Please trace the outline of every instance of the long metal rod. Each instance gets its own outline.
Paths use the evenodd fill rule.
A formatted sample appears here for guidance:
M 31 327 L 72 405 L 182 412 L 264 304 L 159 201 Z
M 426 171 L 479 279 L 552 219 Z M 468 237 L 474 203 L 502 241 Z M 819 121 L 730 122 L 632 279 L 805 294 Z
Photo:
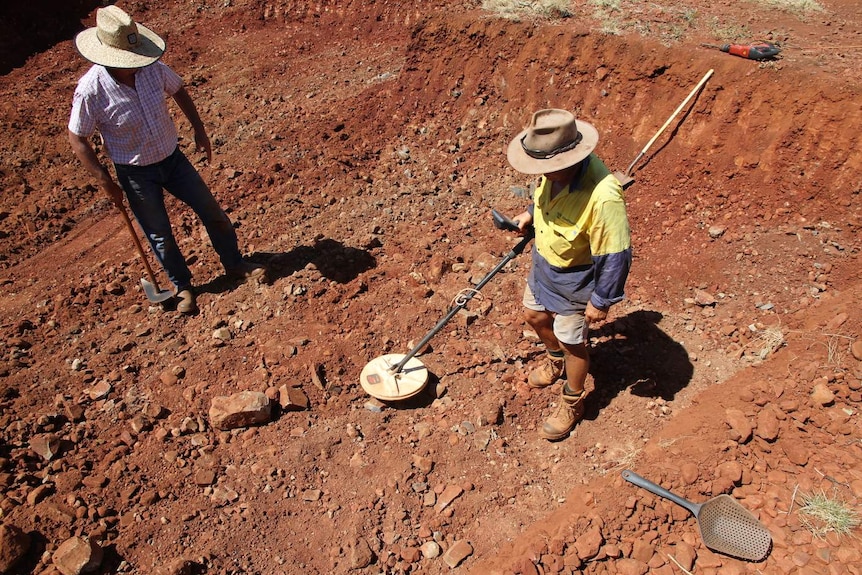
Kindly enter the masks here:
M 533 238 L 533 228 L 530 226 L 529 231 L 496 266 L 467 293 L 463 296 L 462 301 L 452 308 L 450 310 L 444 318 L 440 320 L 437 324 L 399 363 L 391 368 L 392 373 L 400 373 L 407 363 L 462 309 L 467 305 L 467 304 L 488 282 L 495 275 L 510 261 L 523 251 L 527 245 Z

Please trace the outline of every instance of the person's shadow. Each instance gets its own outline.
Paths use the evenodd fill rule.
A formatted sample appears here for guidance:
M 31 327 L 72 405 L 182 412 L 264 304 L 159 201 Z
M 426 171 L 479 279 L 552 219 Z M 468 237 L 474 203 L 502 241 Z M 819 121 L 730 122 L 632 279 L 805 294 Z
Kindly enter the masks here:
M 694 369 L 685 348 L 659 328 L 658 324 L 663 316 L 656 311 L 638 310 L 602 325 L 591 333 L 591 338 L 596 340 L 590 351 L 590 370 L 596 389 L 587 396 L 585 417 L 592 420 L 621 392 L 627 389 L 635 395 L 670 400 L 691 381 Z
M 257 252 L 247 257 L 248 261 L 267 266 L 268 283 L 272 283 L 312 264 L 323 277 L 341 284 L 347 284 L 363 272 L 376 267 L 376 259 L 367 250 L 347 246 L 336 240 L 324 238 L 316 241 L 313 246 L 299 246 L 288 252 L 275 253 Z M 223 275 L 195 288 L 198 293 L 220 293 L 234 289 L 242 282 Z

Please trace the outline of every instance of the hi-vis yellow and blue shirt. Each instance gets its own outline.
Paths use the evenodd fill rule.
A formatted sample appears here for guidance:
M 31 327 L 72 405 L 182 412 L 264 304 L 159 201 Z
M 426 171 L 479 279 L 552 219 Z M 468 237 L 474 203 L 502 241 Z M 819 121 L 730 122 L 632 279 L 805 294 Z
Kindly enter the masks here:
M 528 282 L 536 301 L 551 312 L 567 315 L 583 311 L 589 301 L 595 307 L 604 310 L 623 299 L 625 284 L 632 260 L 631 237 L 621 185 L 597 156 L 591 155 L 582 165 L 580 172 L 555 198 L 551 199 L 551 182 L 543 176 L 534 193 L 534 202 L 531 208 L 536 235 L 533 248 L 533 262 Z

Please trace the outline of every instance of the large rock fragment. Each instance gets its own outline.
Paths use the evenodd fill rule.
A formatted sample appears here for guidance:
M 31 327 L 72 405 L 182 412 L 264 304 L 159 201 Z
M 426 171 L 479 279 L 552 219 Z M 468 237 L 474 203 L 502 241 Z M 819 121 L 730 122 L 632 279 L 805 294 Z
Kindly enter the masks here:
M 834 394 L 825 383 L 817 383 L 814 387 L 811 394 L 811 398 L 814 403 L 821 406 L 829 406 L 834 402 L 835 396 Z
M 96 542 L 87 538 L 73 537 L 61 543 L 52 556 L 53 565 L 64 575 L 78 575 L 95 571 L 101 564 L 103 557 L 103 550 Z
M 269 422 L 272 414 L 272 405 L 269 398 L 263 392 L 244 391 L 228 396 L 218 396 L 213 398 L 209 412 L 209 417 L 213 427 L 222 430 L 229 430 Z
M 308 409 L 309 405 L 309 399 L 301 389 L 286 385 L 282 385 L 278 392 L 278 396 L 281 407 L 284 411 L 299 411 Z
M 764 408 L 757 413 L 757 421 L 756 432 L 757 436 L 768 442 L 773 442 L 778 438 L 780 430 L 780 426 L 778 418 L 773 410 L 768 408 Z
M 807 448 L 799 442 L 793 441 L 787 441 L 782 447 L 789 461 L 795 465 L 802 466 L 807 465 L 809 458 L 809 452 Z
M 360 537 L 350 546 L 349 559 L 350 569 L 363 569 L 369 565 L 370 565 L 374 558 L 374 555 L 368 543 L 365 539 Z
M 29 442 L 30 449 L 46 461 L 50 461 L 58 455 L 61 449 L 61 440 L 54 434 L 49 434 L 35 435 Z
M 585 561 L 591 559 L 596 556 L 604 543 L 604 538 L 599 527 L 592 526 L 574 542 L 578 558 Z
M 465 540 L 458 540 L 444 553 L 443 560 L 451 569 L 455 568 L 474 552 L 470 543 Z
M 726 412 L 726 421 L 730 429 L 730 438 L 741 444 L 748 442 L 751 438 L 753 432 L 752 425 L 746 416 L 742 411 L 734 409 L 728 409 Z

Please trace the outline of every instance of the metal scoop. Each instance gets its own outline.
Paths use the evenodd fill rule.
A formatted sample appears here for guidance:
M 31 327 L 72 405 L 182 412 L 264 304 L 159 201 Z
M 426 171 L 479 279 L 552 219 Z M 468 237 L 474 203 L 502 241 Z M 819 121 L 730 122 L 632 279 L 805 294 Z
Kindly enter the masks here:
M 749 511 L 730 496 L 722 494 L 711 499 L 702 504 L 695 504 L 669 491 L 629 470 L 624 470 L 621 475 L 625 480 L 654 494 L 670 500 L 687 509 L 696 517 L 703 542 L 709 549 L 735 557 L 752 561 L 762 561 L 770 550 L 772 541 L 770 533 Z

